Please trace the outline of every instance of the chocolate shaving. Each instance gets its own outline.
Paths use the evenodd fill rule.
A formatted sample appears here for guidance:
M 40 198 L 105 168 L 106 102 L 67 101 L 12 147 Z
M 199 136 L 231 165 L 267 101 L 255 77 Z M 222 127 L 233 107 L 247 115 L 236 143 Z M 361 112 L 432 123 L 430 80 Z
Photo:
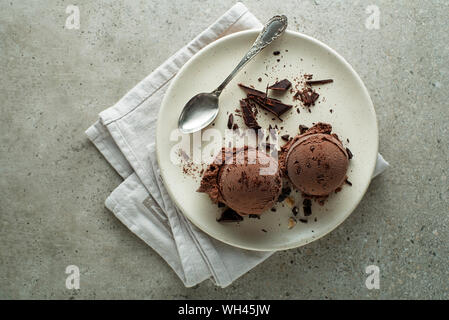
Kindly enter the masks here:
M 289 80 L 285 79 L 279 81 L 272 85 L 268 87 L 268 89 L 281 91 L 285 91 L 289 89 L 291 87 L 291 83 Z
M 299 210 L 296 206 L 292 208 L 292 213 L 295 215 L 293 216 L 297 216 L 298 212 L 299 214 Z
M 275 55 L 275 56 L 280 54 L 280 51 L 275 51 L 274 50 L 273 55 Z
M 285 141 L 289 141 L 289 135 L 287 134 L 282 136 L 281 135 L 281 139 Z
M 251 108 L 249 99 L 242 99 L 244 100 L 240 100 L 240 104 L 242 111 L 243 118 L 245 123 L 249 128 L 257 130 L 261 128 L 257 122 L 255 118 L 254 113 Z
M 312 206 L 305 206 L 307 207 L 303 207 L 304 212 L 304 216 L 310 216 L 312 214 L 311 207 Z
M 306 84 L 310 86 L 316 85 L 320 85 L 330 83 L 334 82 L 333 81 L 333 79 L 326 79 L 322 80 L 318 80 L 310 81 L 306 81 Z
M 232 129 L 235 130 L 236 130 L 240 127 L 237 126 L 239 125 L 235 123 L 236 124 L 234 124 Z
M 219 219 L 216 220 L 219 222 L 236 222 L 244 220 L 242 219 L 244 218 L 237 213 L 237 212 L 230 208 L 229 208 L 224 211 Z
M 299 219 L 300 222 L 304 223 L 308 223 L 308 220 L 306 219 Z
M 314 105 L 316 101 L 319 97 L 319 94 L 309 88 L 306 88 L 305 90 L 299 91 L 294 95 L 294 99 L 300 99 L 304 105 L 305 106 L 309 106 Z
M 349 160 L 353 158 L 353 155 L 349 148 L 346 148 L 347 154 L 348 154 L 348 158 Z
M 260 219 L 260 215 L 256 214 L 249 214 L 248 217 L 251 218 Z
M 319 97 L 319 94 L 314 91 L 311 93 L 311 97 L 312 105 L 314 105 L 314 104 Z
M 232 112 L 229 116 L 227 125 L 228 129 L 232 129 L 234 121 L 233 115 Z
M 346 178 L 345 183 L 348 184 L 350 186 L 352 186 L 352 183 L 347 179 Z
M 248 95 L 251 95 L 259 97 L 265 99 L 266 97 L 266 93 L 263 92 L 250 87 L 246 86 L 242 84 L 238 84 L 238 86 L 244 90 Z

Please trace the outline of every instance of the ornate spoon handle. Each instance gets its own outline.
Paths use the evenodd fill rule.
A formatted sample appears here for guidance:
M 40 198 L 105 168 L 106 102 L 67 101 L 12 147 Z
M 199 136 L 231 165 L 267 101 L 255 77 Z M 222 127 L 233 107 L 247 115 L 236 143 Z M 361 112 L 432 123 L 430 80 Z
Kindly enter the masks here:
M 285 30 L 287 26 L 287 17 L 283 15 L 278 15 L 271 18 L 264 27 L 259 35 L 250 49 L 239 63 L 231 73 L 216 90 L 212 91 L 215 95 L 219 96 L 228 83 L 229 83 L 240 70 L 247 63 L 263 49 L 273 41 L 279 37 Z

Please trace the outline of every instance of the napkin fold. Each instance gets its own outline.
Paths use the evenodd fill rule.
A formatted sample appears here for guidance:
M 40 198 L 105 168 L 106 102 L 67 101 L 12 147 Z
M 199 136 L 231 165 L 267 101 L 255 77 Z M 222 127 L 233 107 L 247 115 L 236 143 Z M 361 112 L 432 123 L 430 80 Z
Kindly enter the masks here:
M 161 180 L 155 152 L 155 138 L 157 114 L 162 100 L 170 82 L 182 66 L 197 52 L 205 46 L 221 37 L 235 32 L 263 27 L 256 17 L 241 3 L 237 3 L 209 27 L 171 57 L 132 89 L 114 105 L 100 113 L 99 120 L 86 130 L 86 134 L 106 159 L 125 181 L 116 188 L 106 200 L 105 206 L 134 233 L 157 252 L 170 266 L 183 282 L 185 286 L 190 287 L 210 278 L 220 287 L 226 287 L 239 277 L 269 257 L 274 252 L 259 252 L 240 249 L 230 246 L 210 237 L 191 224 L 172 202 Z M 379 154 L 374 176 L 386 169 L 388 165 Z

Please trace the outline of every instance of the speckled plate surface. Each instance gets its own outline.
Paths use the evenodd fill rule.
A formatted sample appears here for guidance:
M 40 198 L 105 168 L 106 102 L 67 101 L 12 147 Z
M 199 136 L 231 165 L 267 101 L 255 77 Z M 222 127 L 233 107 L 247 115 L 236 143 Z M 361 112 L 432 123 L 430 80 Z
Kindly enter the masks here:
M 157 131 L 157 156 L 163 181 L 173 200 L 192 223 L 211 236 L 231 245 L 247 249 L 265 251 L 289 249 L 307 244 L 329 233 L 345 220 L 357 206 L 368 188 L 375 165 L 378 147 L 378 132 L 375 112 L 369 95 L 361 79 L 348 63 L 336 52 L 321 42 L 305 35 L 289 31 L 264 50 L 249 63 L 224 90 L 220 98 L 220 112 L 212 127 L 225 132 L 229 112 L 234 112 L 245 94 L 236 84 L 243 83 L 264 90 L 267 84 L 286 78 L 295 83 L 294 79 L 303 79 L 304 74 L 313 74 L 313 79 L 334 79 L 334 83 L 315 87 L 320 96 L 317 105 L 312 107 L 310 113 L 298 102 L 293 101 L 293 94 L 289 92 L 281 97 L 282 102 L 298 106 L 300 113 L 294 108 L 283 116 L 284 122 L 272 121 L 272 116 L 259 112 L 258 121 L 262 128 L 267 128 L 270 123 L 282 128 L 280 135 L 288 134 L 292 136 L 298 133 L 299 124 L 310 126 L 317 122 L 329 122 L 346 147 L 350 148 L 354 156 L 350 163 L 348 175 L 353 187 L 345 185 L 341 192 L 331 195 L 323 207 L 313 202 L 311 217 L 306 217 L 307 223 L 299 222 L 292 228 L 288 228 L 288 218 L 293 216 L 291 208 L 285 201 L 276 205 L 276 212 L 266 211 L 259 220 L 246 218 L 240 223 L 220 223 L 216 221 L 223 209 L 212 203 L 207 195 L 195 192 L 200 182 L 200 168 L 194 172 L 191 167 L 186 171 L 185 163 L 176 164 L 169 159 L 178 141 L 170 141 L 171 132 L 177 128 L 178 117 L 184 105 L 191 97 L 200 92 L 208 92 L 215 89 L 241 59 L 258 35 L 258 31 L 251 30 L 233 34 L 216 41 L 200 51 L 181 69 L 168 88 L 159 113 Z M 301 193 L 292 192 L 291 195 L 300 209 L 297 220 L 303 216 Z M 234 117 L 241 128 L 245 127 L 242 118 Z M 280 55 L 274 56 L 273 51 L 280 51 Z

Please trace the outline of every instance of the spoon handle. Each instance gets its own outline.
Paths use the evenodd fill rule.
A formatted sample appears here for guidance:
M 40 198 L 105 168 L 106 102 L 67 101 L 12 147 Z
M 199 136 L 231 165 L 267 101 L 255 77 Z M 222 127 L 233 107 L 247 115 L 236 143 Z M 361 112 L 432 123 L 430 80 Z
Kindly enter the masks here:
M 251 60 L 255 56 L 263 49 L 273 41 L 279 37 L 285 30 L 287 26 L 287 17 L 284 15 L 278 15 L 271 18 L 264 27 L 259 35 L 250 49 L 239 63 L 231 73 L 216 90 L 212 92 L 218 96 L 219 96 L 224 88 L 229 83 L 245 64 Z

